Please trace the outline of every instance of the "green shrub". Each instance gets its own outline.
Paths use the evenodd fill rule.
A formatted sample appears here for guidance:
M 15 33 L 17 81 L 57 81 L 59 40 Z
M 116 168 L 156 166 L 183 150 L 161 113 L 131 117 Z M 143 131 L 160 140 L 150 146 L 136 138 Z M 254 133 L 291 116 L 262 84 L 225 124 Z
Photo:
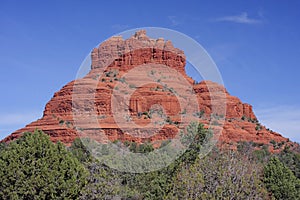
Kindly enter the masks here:
M 202 110 L 201 111 L 194 113 L 194 117 L 195 116 L 199 118 L 202 118 L 204 116 L 205 112 L 206 111 Z
M 291 170 L 286 167 L 278 158 L 274 157 L 272 157 L 264 168 L 264 182 L 267 188 L 272 194 L 276 199 L 289 199 L 291 200 L 300 199 L 300 181 L 294 175 Z
M 133 84 L 129 84 L 129 88 L 134 89 L 137 87 Z
M 68 152 L 63 144 L 59 142 L 56 144 L 52 143 L 47 135 L 40 131 L 36 131 L 33 133 L 24 133 L 22 137 L 19 139 L 10 143 L 5 149 L 1 151 L 0 158 L 0 175 L 1 179 L 0 184 L 0 199 L 74 199 L 78 198 L 81 189 L 86 183 L 87 172 L 82 164 L 69 152 Z
M 92 156 L 90 152 L 86 147 L 82 141 L 82 140 L 86 140 L 84 141 L 89 142 L 89 140 L 88 138 L 84 138 L 80 139 L 81 138 L 76 138 L 72 143 L 69 149 L 72 154 L 81 162 L 83 163 L 88 162 L 92 160 Z
M 61 119 L 59 122 L 59 125 L 63 125 L 64 124 L 64 120 Z
M 256 124 L 255 130 L 258 131 L 262 129 L 262 126 L 260 124 Z

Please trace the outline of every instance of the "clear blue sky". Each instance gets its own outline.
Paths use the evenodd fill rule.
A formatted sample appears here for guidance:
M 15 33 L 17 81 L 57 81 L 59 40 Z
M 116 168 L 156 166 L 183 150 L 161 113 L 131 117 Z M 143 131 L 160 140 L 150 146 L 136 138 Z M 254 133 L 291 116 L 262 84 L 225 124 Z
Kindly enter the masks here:
M 225 86 L 232 95 L 237 96 L 244 102 L 252 104 L 260 121 L 272 129 L 280 132 L 285 136 L 300 142 L 300 95 L 299 91 L 300 81 L 300 11 L 300 1 L 153 1 L 77 1 L 73 0 L 31 1 L 0 0 L 0 89 L 1 93 L 0 106 L 0 138 L 4 137 L 13 131 L 42 116 L 43 109 L 54 93 L 67 83 L 75 78 L 77 70 L 85 57 L 96 44 L 119 32 L 129 29 L 150 26 L 170 28 L 184 33 L 198 41 L 210 54 L 218 66 L 223 78 Z

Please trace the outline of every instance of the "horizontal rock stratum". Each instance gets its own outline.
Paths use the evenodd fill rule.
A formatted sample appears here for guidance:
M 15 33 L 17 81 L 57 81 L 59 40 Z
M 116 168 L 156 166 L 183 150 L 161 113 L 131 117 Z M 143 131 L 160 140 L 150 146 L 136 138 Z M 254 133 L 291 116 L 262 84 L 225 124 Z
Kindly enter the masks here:
M 197 110 L 193 115 L 195 119 L 216 130 L 221 130 L 219 144 L 235 147 L 238 141 L 251 141 L 261 144 L 269 144 L 272 140 L 286 144 L 290 143 L 288 139 L 283 137 L 279 134 L 268 129 L 259 123 L 252 109 L 251 105 L 241 102 L 239 98 L 230 95 L 224 87 L 208 80 L 197 83 L 185 73 L 186 59 L 183 51 L 174 47 L 171 41 L 166 41 L 162 38 L 152 39 L 147 36 L 145 31 L 141 30 L 131 37 L 125 40 L 118 36 L 113 37 L 102 43 L 98 48 L 94 48 L 91 53 L 91 70 L 85 77 L 70 82 L 60 89 L 46 105 L 42 118 L 37 120 L 14 132 L 2 141 L 8 142 L 20 137 L 23 132 L 32 131 L 39 129 L 48 134 L 53 142 L 60 141 L 68 145 L 79 136 L 79 132 L 84 132 L 95 139 L 104 142 L 118 140 L 123 141 L 127 140 L 141 143 L 147 141 L 161 141 L 175 137 L 178 131 L 176 130 L 183 122 L 181 118 L 186 112 L 178 99 L 181 93 L 187 90 L 180 86 L 180 79 L 174 78 L 174 73 L 185 80 L 196 98 Z M 139 133 L 130 133 L 126 128 L 127 123 L 133 122 L 141 127 L 146 127 L 152 121 L 151 110 L 157 109 L 152 105 L 159 105 L 163 110 L 167 122 L 163 124 L 159 132 L 155 134 L 149 132 L 149 135 L 138 135 Z M 117 92 L 115 99 L 119 105 L 127 106 L 129 115 L 125 117 L 127 121 L 122 121 L 122 129 L 113 116 L 115 112 L 112 107 L 112 95 Z M 135 84 L 131 83 L 126 75 L 137 67 L 138 66 L 148 66 L 147 77 L 154 79 L 145 85 L 145 73 L 141 70 L 134 71 Z M 223 113 L 218 106 L 213 107 L 214 98 L 225 103 L 225 109 Z M 122 100 L 122 92 L 126 95 L 130 95 L 128 104 Z M 87 117 L 74 115 L 74 112 L 85 112 Z M 125 88 L 133 89 L 132 93 Z M 219 92 L 225 95 L 218 95 Z

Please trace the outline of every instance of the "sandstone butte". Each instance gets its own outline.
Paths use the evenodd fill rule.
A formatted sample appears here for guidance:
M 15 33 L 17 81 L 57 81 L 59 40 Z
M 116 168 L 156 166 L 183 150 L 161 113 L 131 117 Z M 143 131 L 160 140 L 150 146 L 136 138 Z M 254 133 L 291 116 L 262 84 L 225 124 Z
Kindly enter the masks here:
M 184 92 L 174 80 L 168 81 L 169 85 L 173 83 L 173 88 L 163 85 L 164 79 L 170 78 L 175 73 L 166 68 L 174 70 L 187 81 L 193 91 L 198 103 L 198 112 L 193 114 L 194 118 L 215 130 L 220 132 L 218 145 L 236 148 L 239 141 L 253 142 L 260 145 L 267 144 L 270 150 L 274 151 L 271 141 L 284 145 L 275 151 L 282 149 L 286 145 L 296 145 L 288 139 L 260 124 L 253 111 L 251 105 L 241 102 L 239 98 L 230 95 L 224 87 L 211 81 L 204 81 L 197 83 L 185 73 L 186 58 L 183 51 L 174 47 L 172 43 L 161 38 L 157 39 L 152 39 L 147 36 L 145 31 L 141 30 L 131 37 L 125 40 L 119 36 L 115 36 L 100 44 L 98 48 L 94 48 L 91 53 L 91 68 L 88 74 L 82 78 L 70 82 L 61 88 L 46 105 L 43 113 L 43 117 L 14 132 L 2 141 L 8 142 L 21 136 L 23 132 L 32 131 L 36 129 L 42 130 L 49 135 L 53 142 L 61 141 L 67 145 L 71 144 L 73 140 L 79 136 L 81 132 L 99 141 L 127 140 L 141 143 L 147 141 L 155 142 L 173 138 L 177 133 L 176 128 L 184 123 L 180 117 L 185 114 L 174 91 L 178 93 Z M 127 105 L 129 113 L 127 120 L 146 127 L 151 121 L 149 114 L 155 103 L 161 105 L 168 116 L 167 121 L 158 133 L 148 135 L 137 135 L 126 131 L 126 122 L 122 122 L 123 130 L 115 121 L 112 109 L 112 93 L 118 90 L 127 94 L 130 88 L 134 88 Z M 145 76 L 142 72 L 134 71 L 136 85 L 143 84 L 137 87 L 129 83 L 130 76 L 124 76 L 136 67 L 146 65 L 150 66 L 149 76 L 153 76 L 156 81 L 142 84 Z M 226 111 L 213 105 L 214 100 L 225 102 Z M 82 113 L 83 110 L 86 114 L 75 116 L 74 112 Z

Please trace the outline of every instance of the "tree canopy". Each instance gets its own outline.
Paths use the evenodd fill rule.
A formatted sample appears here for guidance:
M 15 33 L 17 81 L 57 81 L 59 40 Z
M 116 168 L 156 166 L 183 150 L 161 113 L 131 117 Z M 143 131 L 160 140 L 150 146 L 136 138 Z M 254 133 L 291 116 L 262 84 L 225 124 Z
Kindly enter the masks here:
M 284 199 L 291 200 L 300 199 L 300 180 L 296 178 L 292 171 L 287 167 L 276 157 L 272 157 L 264 168 L 264 181 L 268 190 L 271 192 L 276 199 Z
M 81 163 L 67 150 L 63 144 L 59 142 L 55 144 L 50 141 L 49 136 L 45 135 L 42 131 L 36 131 L 33 133 L 24 133 L 21 138 L 8 144 L 1 152 L 0 157 L 0 175 L 1 179 L 0 184 L 0 199 L 74 199 L 78 198 L 81 188 L 85 185 L 86 181 L 87 171 Z
M 40 130 L 33 133 L 24 133 L 22 137 L 8 144 L 0 142 L 0 199 L 121 199 L 234 199 L 300 199 L 300 181 L 299 177 L 300 167 L 300 154 L 287 148 L 278 154 L 271 154 L 265 146 L 258 148 L 251 143 L 244 142 L 240 144 L 238 150 L 220 149 L 216 147 L 204 157 L 198 157 L 205 145 L 209 145 L 210 138 L 212 138 L 212 132 L 200 124 L 191 122 L 186 131 L 192 134 L 183 135 L 181 139 L 183 144 L 187 144 L 187 148 L 176 160 L 166 167 L 155 171 L 140 173 L 125 172 L 110 168 L 104 163 L 94 158 L 84 143 L 90 140 L 76 139 L 70 147 L 66 147 L 61 142 L 55 143 L 51 142 L 49 137 Z M 143 144 L 128 141 L 121 144 L 118 140 L 116 145 L 124 145 L 133 153 L 150 153 L 155 150 L 150 142 Z M 163 159 L 166 157 L 156 157 L 155 159 Z M 125 162 L 132 162 L 130 159 Z

